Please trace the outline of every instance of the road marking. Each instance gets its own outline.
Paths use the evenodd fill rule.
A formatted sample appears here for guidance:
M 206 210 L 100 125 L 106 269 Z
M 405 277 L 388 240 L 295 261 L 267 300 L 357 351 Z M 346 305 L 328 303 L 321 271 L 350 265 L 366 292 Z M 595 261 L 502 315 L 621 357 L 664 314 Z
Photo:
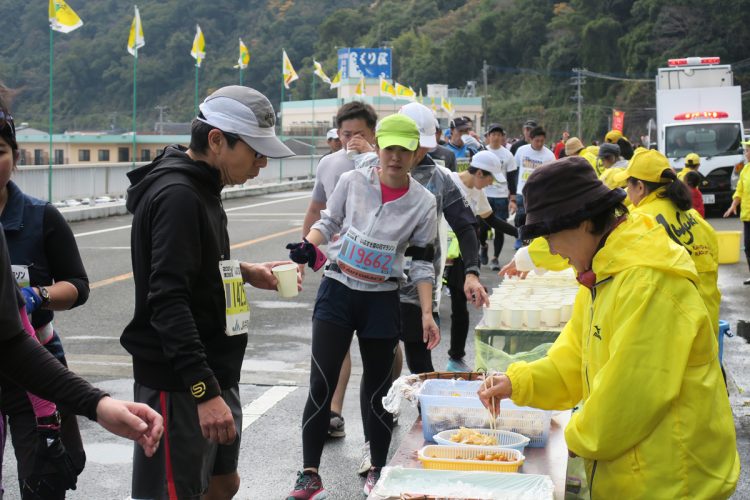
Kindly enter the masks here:
M 230 246 L 232 250 L 249 246 L 282 236 L 301 231 L 301 225 L 288 230 L 275 233 L 235 244 Z M 92 283 L 89 287 L 91 289 L 95 289 L 122 281 L 130 279 L 133 277 L 133 272 L 123 274 Z
M 102 340 L 115 341 L 119 341 L 119 337 L 113 336 L 108 336 L 86 335 L 78 335 L 70 336 L 66 335 L 65 338 L 66 342 L 73 340 Z
M 225 212 L 233 212 L 239 210 L 245 210 L 243 209 L 258 207 L 290 201 L 294 201 L 311 197 L 311 193 L 305 195 L 294 197 L 253 204 L 225 209 Z M 133 225 L 128 225 L 122 226 L 74 234 L 75 238 L 100 234 L 126 229 L 130 229 Z
M 296 389 L 296 386 L 273 386 L 252 402 L 244 406 L 242 410 L 243 421 L 242 426 L 243 431 Z

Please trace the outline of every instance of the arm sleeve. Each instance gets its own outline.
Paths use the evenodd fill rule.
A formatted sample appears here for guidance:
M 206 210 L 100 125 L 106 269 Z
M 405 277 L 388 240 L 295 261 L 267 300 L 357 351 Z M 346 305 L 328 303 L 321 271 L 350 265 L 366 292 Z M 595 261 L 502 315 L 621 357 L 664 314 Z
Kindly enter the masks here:
M 71 308 L 84 304 L 87 300 L 89 295 L 89 280 L 80 255 L 75 238 L 69 226 L 57 209 L 52 204 L 47 204 L 44 213 L 44 248 L 50 267 L 50 271 L 55 283 L 64 281 L 70 283 L 76 288 L 78 296 Z
M 507 172 L 507 178 L 508 186 L 510 194 L 516 194 L 517 183 L 518 177 L 518 169 L 516 168 L 515 170 Z
M 437 221 L 436 202 L 434 196 L 430 196 L 431 201 L 422 221 L 417 227 L 411 237 L 409 242 L 410 246 L 425 247 L 433 245 L 437 234 Z M 432 261 L 420 260 L 413 260 L 411 266 L 409 277 L 412 282 L 416 284 L 422 281 L 428 281 L 434 285 L 435 273 L 434 263 Z
M 355 165 L 355 169 L 367 168 L 369 167 L 378 165 L 379 161 L 379 158 L 377 154 L 373 152 L 365 152 L 356 156 L 354 160 Z
M 491 215 L 483 219 L 485 222 L 497 232 L 504 233 L 517 238 L 518 236 L 518 231 L 516 227 L 504 220 L 498 217 L 492 212 Z
M 199 381 L 204 381 L 209 389 L 217 394 L 206 394 L 205 400 L 219 394 L 218 384 L 210 367 L 190 307 L 191 291 L 201 270 L 202 232 L 199 228 L 204 219 L 201 201 L 191 188 L 181 185 L 175 185 L 154 197 L 149 216 L 152 222 L 151 233 L 151 250 L 150 287 L 147 300 L 152 313 L 151 324 L 160 338 L 163 352 L 173 368 L 180 376 L 187 388 Z M 220 273 L 216 262 L 216 273 Z
M 739 198 L 741 201 L 744 188 L 744 182 L 743 177 L 744 176 L 740 175 L 736 188 L 736 189 L 733 195 L 733 198 Z M 743 169 L 746 168 L 750 168 L 747 164 Z
M 530 363 L 522 362 L 513 363 L 509 366 L 506 374 L 510 378 L 512 387 L 512 399 L 516 404 L 551 410 L 563 410 L 572 408 L 579 403 L 583 395 L 581 370 L 582 364 L 581 344 L 582 320 L 591 301 L 584 295 L 589 293 L 587 289 L 581 287 L 575 302 L 572 316 L 551 348 L 546 357 Z
M 25 334 L 21 319 L 18 314 L 18 308 L 23 304 L 23 300 L 20 296 L 17 285 L 12 273 L 10 259 L 2 226 L 0 224 L 0 340 L 4 340 L 20 333 Z
M 680 394 L 691 352 L 698 331 L 712 331 L 705 309 L 683 307 L 697 302 L 684 299 L 692 293 L 698 294 L 685 279 L 681 290 L 670 289 L 639 278 L 635 271 L 623 271 L 630 273 L 621 286 L 612 311 L 613 318 L 605 327 L 611 329 L 608 349 L 609 358 L 590 381 L 590 393 L 582 410 L 573 415 L 565 432 L 566 441 L 570 450 L 583 457 L 591 459 L 612 460 L 649 436 L 664 417 Z
M 530 259 L 535 267 L 552 271 L 561 271 L 571 267 L 568 260 L 558 255 L 551 253 L 548 242 L 543 238 L 535 238 L 528 246 L 528 251 Z
M 349 189 L 349 174 L 343 174 L 333 191 L 326 205 L 326 209 L 321 211 L 321 217 L 311 228 L 320 231 L 327 241 L 331 241 L 334 235 L 338 234 L 342 228 L 346 213 L 346 201 Z
M 479 273 L 479 244 L 477 236 L 477 221 L 469 205 L 460 189 L 452 179 L 446 179 L 443 188 L 443 215 L 453 231 L 456 235 L 464 264 L 466 272 Z
M 312 201 L 313 201 L 325 204 L 327 201 L 325 191 L 320 175 L 316 173 L 316 176 L 312 192 Z
M 87 417 L 92 420 L 96 420 L 96 408 L 100 399 L 108 395 L 67 369 L 34 339 L 21 330 L 15 335 L 0 341 L 0 371 L 7 377 L 25 389 L 50 401 L 70 407 L 76 413 Z

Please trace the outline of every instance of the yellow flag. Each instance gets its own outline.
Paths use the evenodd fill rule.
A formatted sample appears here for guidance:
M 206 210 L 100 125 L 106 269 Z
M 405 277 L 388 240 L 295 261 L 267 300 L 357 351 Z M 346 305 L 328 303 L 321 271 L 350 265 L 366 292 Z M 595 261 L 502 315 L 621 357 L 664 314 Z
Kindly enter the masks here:
M 414 99 L 416 96 L 415 92 L 409 87 L 400 84 L 400 83 L 396 82 L 395 86 L 396 94 L 397 96 L 404 97 L 411 99 Z
M 50 26 L 51 30 L 67 33 L 71 32 L 83 25 L 82 21 L 79 17 L 67 4 L 64 0 L 50 0 L 48 10 Z
M 441 98 L 441 108 L 447 113 L 452 116 L 453 115 L 455 111 L 453 106 L 451 102 L 447 99 L 443 98 Z
M 128 40 L 127 49 L 130 54 L 137 57 L 137 50 L 145 45 L 145 41 L 140 17 L 138 8 L 135 5 L 135 14 L 131 26 Z
M 365 96 L 366 94 L 365 78 L 362 76 L 359 81 L 355 88 L 355 95 L 361 96 Z
M 324 82 L 330 84 L 332 83 L 330 79 L 325 73 L 320 63 L 314 60 L 313 59 L 314 67 L 314 74 L 321 78 Z
M 289 89 L 289 84 L 294 81 L 299 79 L 299 78 L 290 61 L 284 49 L 283 52 L 283 75 L 284 85 L 286 89 Z
M 205 38 L 199 26 L 200 25 L 196 25 L 196 35 L 195 35 L 191 51 L 191 55 L 196 61 L 196 66 L 200 67 L 202 61 L 205 57 Z
M 333 78 L 330 83 L 331 83 L 331 87 L 329 88 L 334 89 L 340 87 L 341 83 L 342 75 L 343 71 L 339 70 Z
M 394 86 L 385 79 L 381 77 L 380 80 L 380 95 L 389 95 L 395 97 L 396 93 Z
M 249 65 L 250 59 L 250 55 L 248 49 L 240 37 L 239 42 L 239 53 L 238 64 L 234 66 L 234 68 L 245 69 Z

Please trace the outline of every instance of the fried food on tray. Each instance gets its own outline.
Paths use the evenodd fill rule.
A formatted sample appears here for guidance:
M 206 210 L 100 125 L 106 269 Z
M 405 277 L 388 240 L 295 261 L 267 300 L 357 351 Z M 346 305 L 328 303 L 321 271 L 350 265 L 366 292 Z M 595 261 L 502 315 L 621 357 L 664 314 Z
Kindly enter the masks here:
M 495 436 L 484 434 L 475 430 L 464 428 L 466 427 L 462 427 L 450 437 L 451 441 L 456 443 L 463 444 L 487 446 L 497 445 L 497 439 Z

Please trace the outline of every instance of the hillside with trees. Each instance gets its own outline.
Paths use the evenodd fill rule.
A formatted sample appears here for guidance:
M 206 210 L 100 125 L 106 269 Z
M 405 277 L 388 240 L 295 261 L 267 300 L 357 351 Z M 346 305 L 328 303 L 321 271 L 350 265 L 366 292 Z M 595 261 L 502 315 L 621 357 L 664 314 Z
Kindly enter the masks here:
M 482 68 L 486 60 L 488 81 L 487 103 L 490 120 L 501 122 L 517 133 L 523 119 L 535 118 L 546 125 L 554 137 L 565 127 L 575 130 L 576 101 L 571 100 L 573 67 L 607 75 L 608 79 L 587 77 L 583 89 L 584 141 L 603 136 L 612 107 L 625 111 L 626 133 L 638 137 L 654 113 L 654 75 L 668 58 L 698 55 L 720 56 L 724 63 L 733 63 L 737 82 L 750 87 L 750 12 L 745 2 L 710 0 L 573 0 L 565 3 L 546 0 L 345 0 L 334 2 L 319 0 L 216 0 L 212 2 L 176 0 L 143 0 L 139 4 L 146 42 L 138 61 L 138 129 L 151 130 L 158 114 L 154 106 L 168 106 L 167 117 L 173 121 L 188 121 L 193 113 L 194 65 L 190 50 L 197 22 L 206 36 L 206 58 L 200 70 L 200 95 L 239 81 L 236 65 L 238 36 L 245 40 L 252 57 L 244 82 L 260 90 L 278 104 L 281 94 L 281 49 L 285 48 L 300 76 L 284 99 L 310 99 L 313 57 L 331 74 L 335 73 L 337 47 L 393 47 L 395 80 L 417 89 L 436 82 L 462 89 L 470 79 L 478 82 L 476 95 L 483 95 Z M 131 3 L 113 0 L 69 0 L 85 24 L 69 35 L 55 33 L 55 130 L 129 128 L 132 100 L 132 57 L 124 50 L 134 9 Z M 49 61 L 49 36 L 46 1 L 0 0 L 0 80 L 19 91 L 14 104 L 16 119 L 44 129 L 47 124 Z M 336 94 L 317 85 L 317 97 L 330 97 Z M 745 109 L 750 111 L 750 99 L 744 100 Z

